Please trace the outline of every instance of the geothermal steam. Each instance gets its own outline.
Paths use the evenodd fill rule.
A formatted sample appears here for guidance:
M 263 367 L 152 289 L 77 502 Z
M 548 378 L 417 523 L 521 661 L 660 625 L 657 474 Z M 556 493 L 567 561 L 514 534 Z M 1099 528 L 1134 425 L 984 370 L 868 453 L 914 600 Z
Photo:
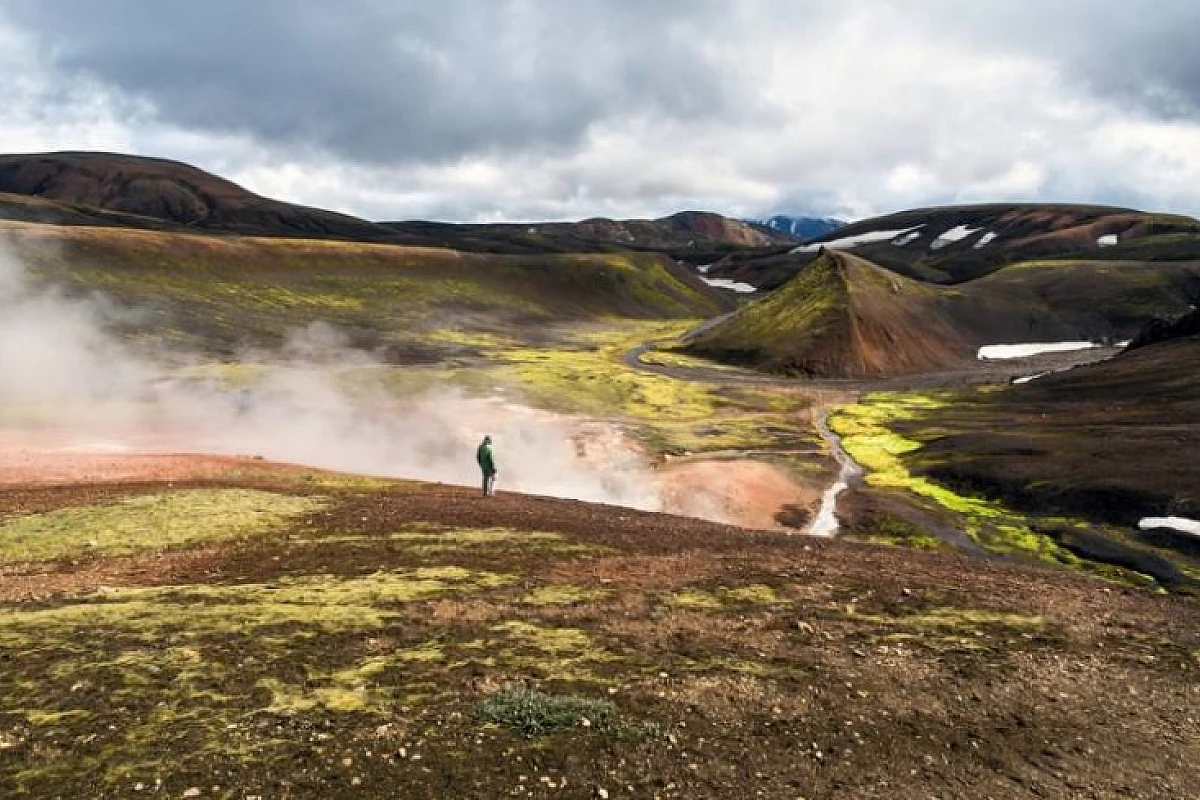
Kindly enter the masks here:
M 349 472 L 467 484 L 477 482 L 474 449 L 485 432 L 495 439 L 501 488 L 657 510 L 662 505 L 656 476 L 615 429 L 553 415 L 499 399 L 470 398 L 452 390 L 434 389 L 415 399 L 398 398 L 383 385 L 387 374 L 368 354 L 345 347 L 337 332 L 320 324 L 298 332 L 281 352 L 252 356 L 263 368 L 244 388 L 234 389 L 187 363 L 185 353 L 137 353 L 109 331 L 119 311 L 100 297 L 79 298 L 32 283 L 18 258 L 9 249 L 0 250 L 0 420 L 48 432 L 83 451 L 178 452 L 249 455 Z

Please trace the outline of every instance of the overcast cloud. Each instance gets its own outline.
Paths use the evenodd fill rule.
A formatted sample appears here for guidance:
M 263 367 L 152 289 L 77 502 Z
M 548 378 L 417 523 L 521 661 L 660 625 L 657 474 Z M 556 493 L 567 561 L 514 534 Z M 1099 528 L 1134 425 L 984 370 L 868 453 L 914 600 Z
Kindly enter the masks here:
M 175 158 L 224 175 L 264 194 L 379 219 L 430 218 L 466 221 L 661 215 L 686 207 L 743 216 L 783 212 L 860 216 L 927 204 L 993 200 L 1087 201 L 1200 213 L 1200 54 L 1189 40 L 1200 27 L 1200 5 L 1182 0 L 1041 0 L 960 3 L 934 0 L 749 0 L 745 2 L 601 0 L 378 0 L 167 3 L 146 0 L 0 0 L 0 152 L 100 148 Z

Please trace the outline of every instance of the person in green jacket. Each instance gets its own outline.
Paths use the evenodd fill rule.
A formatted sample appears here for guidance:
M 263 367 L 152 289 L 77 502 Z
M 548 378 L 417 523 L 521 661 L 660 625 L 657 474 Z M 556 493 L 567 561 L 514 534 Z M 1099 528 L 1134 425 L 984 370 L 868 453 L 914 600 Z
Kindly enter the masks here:
M 491 435 L 484 437 L 477 450 L 477 461 L 482 471 L 483 479 L 483 496 L 490 496 L 495 494 L 495 480 L 496 470 Z

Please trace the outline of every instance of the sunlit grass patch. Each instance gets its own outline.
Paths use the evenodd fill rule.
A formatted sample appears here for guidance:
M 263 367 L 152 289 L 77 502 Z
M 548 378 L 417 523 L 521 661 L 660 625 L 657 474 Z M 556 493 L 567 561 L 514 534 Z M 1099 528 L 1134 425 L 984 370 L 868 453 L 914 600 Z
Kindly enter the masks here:
M 323 498 L 302 497 L 245 489 L 198 489 L 140 496 L 99 504 L 60 509 L 44 513 L 12 517 L 0 522 L 0 561 L 43 561 L 88 554 L 115 556 L 148 551 L 158 551 L 209 542 L 226 541 L 268 532 L 325 506 Z

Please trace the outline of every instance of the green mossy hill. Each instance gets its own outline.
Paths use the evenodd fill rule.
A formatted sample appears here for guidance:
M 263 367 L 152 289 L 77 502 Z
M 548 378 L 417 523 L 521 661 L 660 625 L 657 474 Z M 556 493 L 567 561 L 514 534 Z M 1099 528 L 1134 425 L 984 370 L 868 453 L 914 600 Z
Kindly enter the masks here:
M 317 240 L 226 237 L 122 229 L 5 223 L 7 236 L 38 277 L 67 283 L 79 291 L 98 291 L 143 309 L 153 318 L 138 324 L 210 352 L 236 352 L 241 345 L 275 346 L 294 330 L 320 320 L 348 332 L 354 345 L 387 352 L 391 346 L 400 362 L 406 350 L 445 348 L 429 336 L 444 330 L 483 332 L 519 338 L 535 337 L 550 323 L 603 319 L 670 319 L 709 316 L 719 311 L 721 300 L 695 277 L 660 254 L 619 253 L 512 256 L 461 253 L 445 249 Z
M 925 423 L 934 434 L 910 460 L 915 469 L 945 484 L 972 489 L 1031 512 L 1067 515 L 1132 529 L 1142 517 L 1173 514 L 1193 518 L 1200 514 L 1200 484 L 1197 480 L 1195 454 L 1200 446 L 1200 376 L 1194 366 L 1200 362 L 1200 336 L 1179 338 L 1125 353 L 1109 360 L 1049 376 L 999 392 L 968 394 L 957 398 Z
M 828 253 L 810 264 L 772 295 L 748 306 L 721 323 L 691 339 L 682 349 L 691 354 L 779 373 L 842 378 L 913 373 L 947 368 L 970 357 L 970 348 L 947 312 L 940 290 L 889 272 L 864 260 L 841 253 Z

